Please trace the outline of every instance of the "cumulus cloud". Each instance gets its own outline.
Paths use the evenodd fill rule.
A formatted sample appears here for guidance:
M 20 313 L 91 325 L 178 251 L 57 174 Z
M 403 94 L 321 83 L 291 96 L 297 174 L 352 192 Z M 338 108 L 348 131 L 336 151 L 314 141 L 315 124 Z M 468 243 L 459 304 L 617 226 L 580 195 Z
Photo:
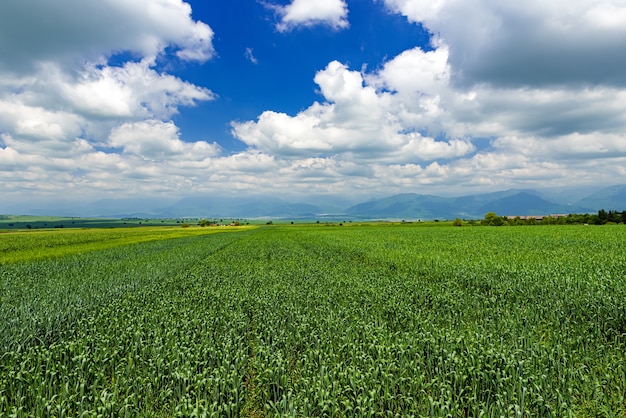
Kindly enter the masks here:
M 94 4 L 71 0 L 56 4 L 40 0 L 26 0 L 5 5 L 0 19 L 0 171 L 7 184 L 4 191 L 37 189 L 46 192 L 60 189 L 99 193 L 141 187 L 146 190 L 167 189 L 186 183 L 190 173 L 181 174 L 181 161 L 199 164 L 218 156 L 221 150 L 217 144 L 203 141 L 185 142 L 180 139 L 178 129 L 170 119 L 184 106 L 192 106 L 201 101 L 213 100 L 216 96 L 209 90 L 157 70 L 157 63 L 165 53 L 184 61 L 205 61 L 213 56 L 213 32 L 207 24 L 192 19 L 190 5 L 180 0 L 142 0 L 130 2 L 106 0 Z M 109 60 L 118 53 L 132 57 L 112 65 Z M 129 186 L 139 178 L 141 186 Z
M 83 136 L 102 142 L 115 124 L 144 119 L 166 119 L 177 113 L 180 106 L 188 106 L 215 98 L 212 92 L 155 69 L 157 56 L 170 47 L 182 59 L 204 61 L 212 56 L 212 31 L 205 23 L 192 21 L 190 5 L 179 0 L 143 0 L 131 2 L 107 0 L 93 4 L 72 0 L 58 4 L 40 0 L 7 3 L 0 18 L 0 121 L 5 132 L 24 140 L 73 141 L 76 137 Z M 136 59 L 113 66 L 108 64 L 108 58 L 117 53 L 131 53 Z
M 59 66 L 52 63 L 44 65 L 32 80 L 25 81 L 26 88 L 0 90 L 0 122 L 4 130 L 20 140 L 22 147 L 36 147 L 42 152 L 62 149 L 64 143 L 70 143 L 79 137 L 89 138 L 96 142 L 103 142 L 111 129 L 122 122 L 156 118 L 166 119 L 177 113 L 179 106 L 192 105 L 198 101 L 211 100 L 214 96 L 209 90 L 190 84 L 170 75 L 157 73 L 146 61 L 127 63 L 120 67 L 99 67 L 91 65 L 73 74 L 62 71 Z
M 419 118 L 403 114 L 414 110 L 419 113 L 423 110 L 418 103 L 417 109 L 407 109 L 398 94 L 378 90 L 373 86 L 366 83 L 361 73 L 349 70 L 344 64 L 334 61 L 314 77 L 326 102 L 315 103 L 295 116 L 269 111 L 264 112 L 257 120 L 233 124 L 233 134 L 250 146 L 262 151 L 285 157 L 314 157 L 340 155 L 358 160 L 408 162 L 458 157 L 472 152 L 474 148 L 472 144 L 460 138 L 449 140 L 437 140 L 419 133 L 420 126 L 413 122 Z M 409 101 L 421 98 L 407 91 Z M 421 93 L 424 104 L 430 100 Z M 373 77 L 377 82 L 381 78 Z
M 140 0 L 129 2 L 117 0 L 105 0 L 94 3 L 77 0 L 69 0 L 61 2 L 51 2 L 43 0 L 26 0 L 4 4 L 0 20 L 0 71 L 24 73 L 33 69 L 40 62 L 55 62 L 70 66 L 80 64 L 86 60 L 93 62 L 116 53 L 129 52 L 141 57 L 156 57 L 168 46 L 175 48 L 178 56 L 184 60 L 207 61 L 214 53 L 212 42 L 213 32 L 206 23 L 194 21 L 191 17 L 191 7 L 180 0 Z
M 352 162 L 369 168 L 368 177 L 381 178 L 379 187 L 395 188 L 422 185 L 460 192 L 478 188 L 532 187 L 540 184 L 569 185 L 574 177 L 581 183 L 623 175 L 626 90 L 623 85 L 626 63 L 622 50 L 626 46 L 624 5 L 613 1 L 546 4 L 538 2 L 528 5 L 499 4 L 489 1 L 467 4 L 453 0 L 385 0 L 390 9 L 426 26 L 433 34 L 431 51 L 415 48 L 404 51 L 371 73 L 352 71 L 345 65 L 335 61 L 316 74 L 315 80 L 323 100 L 294 115 L 271 111 L 263 112 L 257 120 L 233 124 L 233 134 L 253 148 L 291 161 L 288 171 L 292 175 L 306 171 L 316 178 L 333 178 L 338 162 Z M 366 176 L 352 172 L 344 177 L 355 189 Z M 606 168 L 593 179 L 587 173 L 602 166 Z
M 61 110 L 53 110 L 40 106 L 27 104 L 18 97 L 14 96 L 4 98 L 0 97 L 0 122 L 4 130 L 35 142 L 44 140 L 55 141 L 63 141 L 67 138 L 79 135 L 81 131 L 81 118 L 77 115 L 73 113 Z
M 197 101 L 212 100 L 216 96 L 206 88 L 199 87 L 173 76 L 156 72 L 151 66 L 151 61 L 144 60 L 138 63 L 130 62 L 125 64 L 121 67 L 88 68 L 78 82 L 66 84 L 63 88 L 63 95 L 74 105 L 79 109 L 93 113 L 99 113 L 103 109 L 109 109 L 116 116 L 138 115 L 162 118 L 167 118 L 178 112 L 178 106 L 191 106 Z
M 204 141 L 190 142 L 185 142 L 179 139 L 179 130 L 173 122 L 164 122 L 157 120 L 148 120 L 140 122 L 127 123 L 113 129 L 109 138 L 109 146 L 122 148 L 124 153 L 130 153 L 148 160 L 163 161 L 171 159 L 177 160 L 182 158 L 187 161 L 194 161 L 203 160 L 219 155 L 220 147 L 215 143 L 210 144 Z
M 276 26 L 278 31 L 283 32 L 291 30 L 298 27 L 308 27 L 318 25 L 326 25 L 331 27 L 336 30 L 344 29 L 348 27 L 349 23 L 347 19 L 348 13 L 348 7 L 344 0 L 318 0 L 314 2 L 307 0 L 294 0 L 289 5 L 283 6 L 270 5 L 269 7 L 275 10 L 282 20 Z
M 449 61 L 456 84 L 467 86 L 482 83 L 508 87 L 566 85 L 574 83 L 581 85 L 615 85 L 624 86 L 626 82 L 626 56 L 623 52 L 626 41 L 626 6 L 622 0 L 557 0 L 549 2 L 534 0 L 522 3 L 485 0 L 466 2 L 455 0 L 439 0 L 428 2 L 421 0 L 384 0 L 390 9 L 404 15 L 411 21 L 424 24 L 435 36 L 443 39 L 450 48 Z
M 384 0 L 389 9 L 425 26 L 433 35 L 431 49 L 412 48 L 373 66 L 373 71 L 356 71 L 344 62 L 331 61 L 314 75 L 320 98 L 293 115 L 268 109 L 253 120 L 232 123 L 232 133 L 248 147 L 229 155 L 211 140 L 184 141 L 172 119 L 181 107 L 216 98 L 215 93 L 158 70 L 159 55 L 175 53 L 179 59 L 203 61 L 213 56 L 212 31 L 205 23 L 192 21 L 190 6 L 179 0 L 105 1 L 89 6 L 75 0 L 52 6 L 40 0 L 9 3 L 0 16 L 0 173 L 6 185 L 2 192 L 71 190 L 107 194 L 130 190 L 138 193 L 247 190 L 274 193 L 391 193 L 429 188 L 429 192 L 466 193 L 514 187 L 561 186 L 591 183 L 609 184 L 626 177 L 626 88 L 626 8 L 620 0 L 581 0 L 511 4 L 484 0 L 470 3 L 453 0 Z M 286 6 L 273 6 L 281 19 L 277 29 L 283 31 L 320 24 L 337 29 L 348 28 L 346 1 L 330 0 L 316 2 L 295 0 Z M 129 52 L 133 60 L 110 66 L 110 56 Z M 254 64 L 254 52 L 249 48 L 243 54 Z M 14 24 L 31 18 L 28 28 Z
M 545 158 L 551 160 L 559 159 L 564 160 L 572 159 L 576 160 L 591 159 L 599 160 L 621 158 L 626 157 L 626 135 L 622 133 L 611 133 L 605 134 L 596 132 L 588 134 L 574 133 L 556 137 L 549 140 L 539 137 L 524 137 L 510 136 L 498 138 L 493 141 L 494 148 L 519 155 L 530 156 L 541 155 Z

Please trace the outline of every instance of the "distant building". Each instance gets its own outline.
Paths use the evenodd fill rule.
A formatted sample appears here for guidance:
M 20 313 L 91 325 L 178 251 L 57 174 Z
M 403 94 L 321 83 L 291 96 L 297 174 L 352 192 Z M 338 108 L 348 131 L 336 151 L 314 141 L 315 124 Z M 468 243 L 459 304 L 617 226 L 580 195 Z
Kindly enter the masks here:
M 569 214 L 550 214 L 548 215 L 540 215 L 518 216 L 506 216 L 507 219 L 513 220 L 518 218 L 522 220 L 536 220 L 540 221 L 547 217 L 552 218 L 556 218 L 569 217 Z

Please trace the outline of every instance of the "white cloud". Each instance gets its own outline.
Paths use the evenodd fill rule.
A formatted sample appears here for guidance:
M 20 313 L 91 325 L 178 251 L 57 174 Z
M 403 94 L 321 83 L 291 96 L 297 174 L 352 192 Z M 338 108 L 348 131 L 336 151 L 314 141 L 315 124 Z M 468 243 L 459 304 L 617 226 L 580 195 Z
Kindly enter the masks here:
M 344 0 L 318 0 L 314 1 L 306 0 L 294 0 L 288 6 L 270 6 L 280 15 L 281 20 L 277 25 L 277 29 L 282 32 L 288 31 L 298 27 L 308 27 L 322 24 L 329 26 L 336 30 L 348 28 L 349 24 L 347 19 L 348 13 L 348 7 Z
M 314 77 L 321 98 L 294 115 L 267 109 L 255 120 L 232 123 L 232 132 L 249 147 L 229 156 L 215 143 L 203 140 L 184 142 L 172 118 L 181 107 L 216 98 L 211 91 L 157 70 L 159 55 L 172 49 L 180 59 L 204 61 L 213 54 L 211 29 L 202 22 L 193 22 L 189 6 L 179 0 L 135 1 L 108 0 L 89 6 L 74 0 L 53 7 L 40 0 L 8 3 L 0 18 L 0 174 L 5 183 L 2 193 L 65 192 L 87 194 L 219 192 L 234 190 L 274 193 L 390 194 L 405 191 L 461 194 L 514 187 L 564 186 L 624 182 L 626 162 L 626 71 L 626 8 L 621 1 L 597 1 L 506 3 L 483 0 L 470 3 L 453 0 L 384 0 L 389 8 L 423 24 L 434 34 L 432 50 L 409 49 L 376 66 L 373 72 L 351 70 L 348 65 L 333 60 Z M 283 31 L 320 24 L 339 29 L 348 27 L 348 10 L 345 1 L 295 1 L 284 7 L 274 6 L 281 18 L 278 28 Z M 108 64 L 110 55 L 129 51 L 134 59 L 114 66 Z M 16 16 L 30 19 L 30 33 L 16 31 Z M 251 47 L 243 54 L 253 63 L 257 62 Z
M 129 62 L 120 67 L 89 67 L 81 75 L 80 80 L 68 80 L 59 86 L 60 94 L 74 107 L 81 112 L 103 116 L 128 117 L 137 116 L 167 118 L 176 113 L 179 106 L 191 106 L 197 101 L 214 99 L 214 95 L 208 90 L 183 81 L 176 77 L 166 74 L 160 74 L 151 68 L 151 61 L 144 60 L 140 62 Z
M 435 96 L 448 87 L 450 76 L 450 71 L 448 65 L 448 47 L 444 44 L 435 50 L 426 52 L 419 48 L 414 48 L 403 52 L 386 63 L 380 72 L 369 76 L 368 81 L 380 88 L 385 88 L 403 94 L 413 95 L 418 94 Z
M 149 119 L 169 119 L 179 108 L 215 98 L 212 92 L 155 69 L 156 56 L 171 46 L 182 59 L 206 60 L 213 54 L 212 31 L 205 23 L 192 21 L 190 5 L 179 0 L 140 0 L 131 2 L 107 0 L 94 4 L 71 0 L 57 4 L 39 0 L 26 0 L 5 5 L 0 17 L 0 120 L 3 131 L 23 142 L 27 140 L 74 141 L 78 136 L 97 142 L 105 141 L 111 128 L 120 123 Z M 136 59 L 115 66 L 107 65 L 111 54 L 132 53 Z
M 531 63 L 540 69 L 516 68 L 515 54 L 530 60 L 531 46 L 548 55 L 549 65 L 556 66 L 565 53 L 560 46 L 573 47 L 579 38 L 578 27 L 589 39 L 602 40 L 608 28 L 616 29 L 616 40 L 598 47 L 603 49 L 626 45 L 621 39 L 621 6 L 617 3 L 576 2 L 568 8 L 562 5 L 535 4 L 536 8 L 483 1 L 475 5 L 443 0 L 433 2 L 388 0 L 389 6 L 434 31 L 433 50 L 410 49 L 391 59 L 375 72 L 359 73 L 336 61 L 331 63 L 314 78 L 324 99 L 293 116 L 267 110 L 255 121 L 233 124 L 234 135 L 255 149 L 292 162 L 285 173 L 298 179 L 306 173 L 323 183 L 322 178 L 331 179 L 355 191 L 366 177 L 355 172 L 335 177 L 337 162 L 357 163 L 375 177 L 369 185 L 391 191 L 422 185 L 459 193 L 488 188 L 538 187 L 548 182 L 552 185 L 569 186 L 573 179 L 582 184 L 601 180 L 610 183 L 618 181 L 625 155 L 623 128 L 626 124 L 626 92 L 618 79 L 623 73 L 619 58 L 606 69 L 595 69 L 593 58 L 584 67 L 560 68 L 560 79 L 542 78 L 541 63 Z M 533 28 L 542 41 L 521 49 L 516 44 L 529 39 L 528 28 Z M 480 67 L 498 74 L 480 73 Z M 615 49 L 609 56 L 624 56 Z M 462 54 L 466 45 L 475 42 Z
M 184 60 L 207 61 L 214 53 L 212 42 L 213 33 L 210 27 L 191 18 L 191 7 L 180 0 L 136 0 L 132 1 L 104 0 L 93 3 L 76 0 L 68 0 L 61 2 L 51 2 L 43 0 L 24 0 L 4 4 L 0 19 L 0 71 L 23 73 L 31 70 L 39 62 L 55 62 L 70 66 L 81 64 L 86 60 L 93 62 L 116 53 L 127 51 L 142 57 L 156 57 L 168 46 L 175 47 L 177 55 Z
M 495 148 L 509 153 L 530 156 L 540 155 L 547 160 L 585 160 L 594 159 L 599 160 L 626 157 L 626 133 L 615 133 L 605 134 L 597 132 L 586 134 L 575 132 L 569 134 L 548 139 L 536 137 L 521 137 L 511 136 L 498 138 L 492 142 Z
M 210 100 L 214 97 L 210 91 L 193 85 L 170 75 L 158 73 L 152 69 L 147 61 L 125 63 L 122 67 L 99 67 L 91 65 L 71 75 L 52 62 L 42 66 L 34 79 L 25 79 L 17 89 L 0 89 L 0 123 L 4 131 L 12 135 L 19 143 L 18 148 L 30 147 L 44 152 L 60 152 L 77 138 L 84 137 L 96 143 L 104 143 L 111 129 L 118 124 L 146 119 L 166 119 L 177 113 L 179 106 L 192 105 L 198 101 Z
M 255 121 L 233 124 L 233 134 L 247 144 L 261 151 L 288 158 L 342 155 L 346 158 L 371 161 L 427 161 L 436 159 L 458 157 L 472 152 L 474 148 L 470 143 L 462 139 L 454 139 L 449 141 L 439 140 L 424 136 L 418 132 L 419 126 L 411 123 L 410 118 L 402 113 L 408 111 L 398 94 L 378 91 L 372 86 L 367 84 L 359 72 L 351 71 L 343 64 L 333 61 L 315 76 L 315 80 L 327 102 L 316 103 L 293 117 L 283 113 L 266 111 Z M 414 94 L 408 99 L 415 100 Z M 374 76 L 372 80 L 381 80 Z M 417 112 L 423 111 L 418 107 Z
M 185 142 L 180 139 L 178 129 L 170 119 L 180 108 L 216 98 L 213 92 L 156 69 L 156 64 L 168 50 L 184 61 L 205 61 L 213 55 L 212 30 L 207 24 L 192 20 L 190 5 L 179 0 L 140 0 L 136 1 L 106 0 L 94 4 L 71 0 L 56 4 L 41 0 L 25 0 L 5 5 L 0 16 L 0 159 L 0 176 L 7 181 L 2 192 L 38 190 L 43 193 L 60 189 L 96 195 L 107 191 L 134 190 L 167 190 L 192 181 L 193 175 L 184 163 L 207 166 L 222 151 L 217 144 L 203 141 Z M 109 61 L 114 54 L 132 55 L 132 59 L 110 66 Z
M 113 129 L 109 138 L 109 146 L 123 148 L 123 152 L 133 154 L 145 159 L 160 161 L 183 159 L 187 161 L 195 161 L 209 159 L 219 154 L 220 150 L 219 145 L 200 141 L 190 143 L 180 140 L 178 128 L 171 122 L 163 122 L 156 120 L 146 120 L 141 122 L 127 123 Z
M 626 7 L 623 3 L 613 2 L 601 2 L 591 6 L 586 11 L 583 18 L 590 27 L 597 27 L 602 29 L 617 30 L 623 30 L 623 25 L 626 20 Z
M 575 83 L 582 85 L 626 85 L 626 56 L 623 52 L 626 42 L 626 4 L 621 0 L 556 0 L 548 2 L 537 0 L 522 2 L 502 2 L 487 0 L 468 2 L 457 0 L 439 0 L 431 2 L 420 0 L 384 0 L 389 8 L 404 15 L 411 21 L 422 23 L 438 37 L 442 38 L 450 47 L 449 61 L 455 82 L 467 86 L 479 83 L 510 87 L 564 85 Z
M 0 97 L 0 124 L 5 132 L 7 131 L 34 141 L 50 140 L 51 141 L 62 141 L 69 137 L 78 136 L 81 131 L 81 118 L 70 112 L 59 110 L 51 110 L 41 106 L 31 106 L 23 102 L 19 97 L 11 96 L 4 98 Z
M 249 47 L 245 49 L 244 53 L 244 57 L 252 63 L 254 64 L 258 64 L 258 59 L 254 56 L 254 52 L 252 48 Z

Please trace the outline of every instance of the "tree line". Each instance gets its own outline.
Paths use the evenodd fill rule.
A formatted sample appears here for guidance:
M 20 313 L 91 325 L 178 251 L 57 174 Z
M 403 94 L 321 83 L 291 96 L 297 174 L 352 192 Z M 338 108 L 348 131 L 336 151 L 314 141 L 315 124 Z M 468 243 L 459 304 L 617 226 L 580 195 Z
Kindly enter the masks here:
M 600 209 L 596 214 L 587 213 L 537 217 L 513 217 L 499 216 L 494 212 L 488 212 L 480 223 L 482 225 L 494 226 L 511 225 L 554 225 L 577 224 L 602 225 L 609 224 L 626 224 L 626 210 L 621 211 Z

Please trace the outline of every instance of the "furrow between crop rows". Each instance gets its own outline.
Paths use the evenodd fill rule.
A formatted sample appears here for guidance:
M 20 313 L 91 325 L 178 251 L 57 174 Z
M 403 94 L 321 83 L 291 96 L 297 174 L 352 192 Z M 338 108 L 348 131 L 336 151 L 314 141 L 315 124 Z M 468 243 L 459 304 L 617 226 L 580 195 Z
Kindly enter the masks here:
M 623 416 L 626 412 L 626 256 L 622 250 L 624 229 L 569 227 L 510 228 L 312 227 L 273 226 L 232 234 L 218 234 L 134 245 L 46 261 L 0 266 L 3 293 L 0 298 L 0 313 L 11 319 L 4 324 L 0 365 L 0 415 L 33 416 L 224 416 L 228 417 L 313 416 L 555 416 Z

